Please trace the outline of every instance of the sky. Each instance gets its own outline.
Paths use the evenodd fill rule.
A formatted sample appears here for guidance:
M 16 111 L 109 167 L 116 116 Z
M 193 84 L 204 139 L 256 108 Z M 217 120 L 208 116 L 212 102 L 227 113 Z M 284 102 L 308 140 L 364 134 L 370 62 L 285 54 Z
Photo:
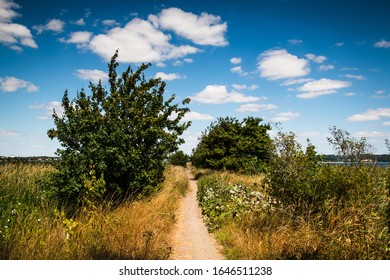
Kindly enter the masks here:
M 166 97 L 175 94 L 177 103 L 190 96 L 190 111 L 184 118 L 192 121 L 192 125 L 183 135 L 185 142 L 180 148 L 188 154 L 197 145 L 199 136 L 214 120 L 228 116 L 241 120 L 248 116 L 259 117 L 274 127 L 270 134 L 272 138 L 280 128 L 285 132 L 293 131 L 304 147 L 308 138 L 320 153 L 332 154 L 333 150 L 326 139 L 332 126 L 346 130 L 355 138 L 365 137 L 378 154 L 388 153 L 384 140 L 390 136 L 390 1 L 384 0 L 318 0 L 273 0 L 255 1 L 251 0 L 143 1 L 122 0 L 100 1 L 78 0 L 54 1 L 0 0 L 0 156 L 53 156 L 60 143 L 47 137 L 47 130 L 55 127 L 51 116 L 53 108 L 61 115 L 61 100 L 66 89 L 72 99 L 82 88 L 87 89 L 89 82 L 107 84 L 107 64 L 115 50 L 119 48 L 119 72 L 130 66 L 136 70 L 143 62 L 153 64 L 145 73 L 147 78 L 159 77 L 167 82 Z

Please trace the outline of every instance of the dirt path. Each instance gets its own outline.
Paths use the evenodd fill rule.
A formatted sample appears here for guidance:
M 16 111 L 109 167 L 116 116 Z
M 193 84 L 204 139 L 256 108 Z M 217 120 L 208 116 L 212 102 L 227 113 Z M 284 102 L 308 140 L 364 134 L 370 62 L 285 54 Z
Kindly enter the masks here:
M 190 182 L 189 189 L 185 197 L 182 199 L 178 214 L 178 218 L 174 232 L 173 241 L 173 251 L 170 259 L 177 260 L 222 260 L 226 258 L 220 253 L 220 248 L 212 235 L 208 233 L 207 229 L 202 219 L 202 215 L 196 198 L 197 188 L 197 181 L 195 181 L 191 172 L 187 170 L 187 176 Z

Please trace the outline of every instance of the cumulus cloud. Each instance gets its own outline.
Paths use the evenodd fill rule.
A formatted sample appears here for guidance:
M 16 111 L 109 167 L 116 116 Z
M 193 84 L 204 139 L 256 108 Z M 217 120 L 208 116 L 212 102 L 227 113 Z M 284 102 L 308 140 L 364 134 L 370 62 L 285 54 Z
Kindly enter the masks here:
M 206 13 L 201 13 L 201 15 L 197 15 L 190 12 L 186 12 L 178 8 L 169 8 L 163 10 L 157 15 L 149 15 L 148 20 L 157 28 L 161 28 L 165 30 L 171 30 L 180 36 L 190 40 L 199 45 L 225 46 L 229 44 L 225 38 L 225 33 L 227 30 L 227 22 L 222 23 L 220 17 L 218 16 Z
M 38 87 L 36 86 L 32 83 L 31 82 L 20 79 L 13 77 L 9 77 L 1 78 L 0 76 L 0 91 L 7 92 L 14 92 L 20 89 L 24 89 L 28 92 L 33 92 L 38 91 Z
M 275 122 L 284 122 L 293 120 L 293 119 L 298 117 L 302 114 L 295 112 L 282 112 L 277 114 L 276 117 L 272 118 L 271 120 Z
M 307 59 L 308 59 L 315 62 L 315 63 L 319 63 L 319 64 L 324 62 L 327 58 L 326 57 L 321 55 L 319 56 L 317 56 L 313 54 L 310 53 L 305 55 Z
M 83 26 L 86 25 L 84 18 L 80 18 L 79 20 L 73 21 L 71 23 L 79 26 Z
M 61 38 L 60 41 L 65 43 L 69 43 L 76 44 L 78 48 L 86 48 L 88 47 L 88 43 L 90 42 L 92 34 L 91 32 L 83 31 L 78 31 L 76 32 L 72 32 L 69 37 L 68 39 Z
M 242 61 L 243 60 L 239 57 L 234 57 L 230 59 L 230 62 L 233 64 L 240 64 Z
M 183 79 L 187 78 L 183 75 L 181 75 L 177 73 L 169 73 L 159 72 L 155 74 L 154 78 L 161 78 L 163 80 L 170 81 L 172 80 Z
M 388 41 L 383 39 L 379 41 L 374 44 L 375 47 L 378 48 L 389 48 L 390 46 L 390 41 Z
M 120 24 L 115 20 L 111 19 L 106 19 L 108 20 L 103 20 L 102 23 L 103 25 L 108 26 L 116 26 Z
M 93 37 L 89 45 L 90 49 L 95 53 L 99 55 L 108 61 L 116 50 L 120 49 L 120 54 L 117 61 L 130 63 L 153 62 L 159 62 L 170 59 L 175 59 L 183 57 L 189 54 L 193 54 L 199 52 L 200 50 L 192 46 L 186 45 L 176 46 L 169 43 L 170 37 L 159 30 L 149 22 L 136 18 L 126 24 L 124 28 L 117 27 L 110 30 L 105 34 L 101 34 Z
M 259 56 L 258 69 L 260 72 L 260 76 L 272 80 L 284 79 L 301 77 L 307 75 L 310 71 L 307 60 L 299 58 L 296 56 L 289 53 L 284 49 L 279 49 L 277 50 L 269 50 L 264 52 Z
M 320 71 L 324 71 L 333 70 L 335 67 L 333 65 L 329 64 L 327 65 L 320 65 L 317 69 Z
M 279 107 L 273 104 L 261 104 L 250 103 L 241 105 L 240 106 L 237 110 L 239 112 L 257 112 L 265 110 L 273 110 L 278 108 Z
M 0 0 L 0 44 L 8 46 L 12 49 L 17 51 L 21 51 L 23 46 L 34 48 L 38 47 L 32 36 L 31 31 L 25 26 L 20 24 L 12 23 L 12 20 L 20 15 L 14 10 L 20 8 L 20 6 L 12 1 L 4 0 Z
M 258 88 L 258 86 L 256 85 L 252 85 L 248 86 L 250 85 L 238 84 L 233 84 L 232 87 L 237 90 L 254 90 Z
M 201 103 L 212 104 L 220 104 L 227 103 L 231 102 L 236 103 L 255 102 L 260 100 L 260 98 L 252 96 L 247 96 L 241 93 L 234 91 L 228 92 L 226 85 L 207 85 L 205 89 L 191 97 L 191 100 Z
M 390 117 L 390 108 L 379 108 L 377 109 L 369 109 L 365 112 L 360 114 L 355 114 L 347 118 L 348 121 L 355 122 L 368 121 L 372 121 L 381 120 L 382 118 L 386 118 Z
M 108 74 L 105 72 L 100 70 L 92 69 L 94 70 L 86 69 L 77 69 L 75 73 L 77 77 L 81 79 L 90 81 L 94 83 L 98 83 L 101 79 L 102 82 L 108 79 Z
M 390 137 L 390 133 L 389 132 L 373 131 L 359 131 L 355 133 L 355 136 L 360 137 L 372 138 L 379 137 Z
M 32 27 L 38 32 L 36 33 L 40 34 L 45 31 L 52 31 L 56 33 L 64 32 L 63 31 L 65 24 L 65 22 L 58 19 L 52 19 L 48 21 L 47 24 L 43 25 L 36 25 Z
M 191 112 L 186 113 L 182 120 L 185 121 L 200 121 L 213 120 L 214 118 L 214 117 L 208 114 L 204 114 L 196 112 L 191 111 Z
M 243 66 L 237 66 L 233 67 L 230 69 L 232 73 L 237 73 L 241 76 L 243 77 L 248 75 L 248 73 L 243 70 L 242 67 Z
M 297 89 L 302 92 L 304 93 L 297 95 L 298 98 L 307 99 L 318 97 L 324 95 L 332 94 L 337 92 L 338 89 L 349 87 L 352 84 L 349 82 L 337 80 L 332 80 L 324 78 L 321 79 L 308 82 Z

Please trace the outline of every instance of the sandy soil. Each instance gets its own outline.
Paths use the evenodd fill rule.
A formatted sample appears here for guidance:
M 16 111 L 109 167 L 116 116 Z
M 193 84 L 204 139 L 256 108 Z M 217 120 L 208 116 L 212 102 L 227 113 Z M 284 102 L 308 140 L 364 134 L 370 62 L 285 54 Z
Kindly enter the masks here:
M 208 233 L 206 226 L 203 221 L 201 212 L 196 198 L 197 188 L 197 181 L 194 180 L 193 176 L 189 170 L 186 170 L 189 181 L 189 189 L 186 195 L 182 200 L 179 209 L 176 226 L 174 232 L 172 246 L 173 244 L 172 253 L 170 259 L 177 260 L 222 260 L 226 258 L 220 253 L 220 247 L 214 237 Z

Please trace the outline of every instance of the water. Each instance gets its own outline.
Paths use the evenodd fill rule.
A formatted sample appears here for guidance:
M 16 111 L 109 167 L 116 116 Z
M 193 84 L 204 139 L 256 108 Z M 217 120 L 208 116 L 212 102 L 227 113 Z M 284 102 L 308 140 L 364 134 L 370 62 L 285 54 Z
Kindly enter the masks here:
M 388 167 L 390 164 L 390 162 L 377 162 L 375 163 L 363 163 L 363 165 L 368 166 L 373 166 L 384 167 Z M 349 166 L 352 165 L 356 165 L 356 163 L 346 162 L 348 163 L 340 162 L 323 162 L 324 164 L 339 165 L 345 165 L 345 164 Z

